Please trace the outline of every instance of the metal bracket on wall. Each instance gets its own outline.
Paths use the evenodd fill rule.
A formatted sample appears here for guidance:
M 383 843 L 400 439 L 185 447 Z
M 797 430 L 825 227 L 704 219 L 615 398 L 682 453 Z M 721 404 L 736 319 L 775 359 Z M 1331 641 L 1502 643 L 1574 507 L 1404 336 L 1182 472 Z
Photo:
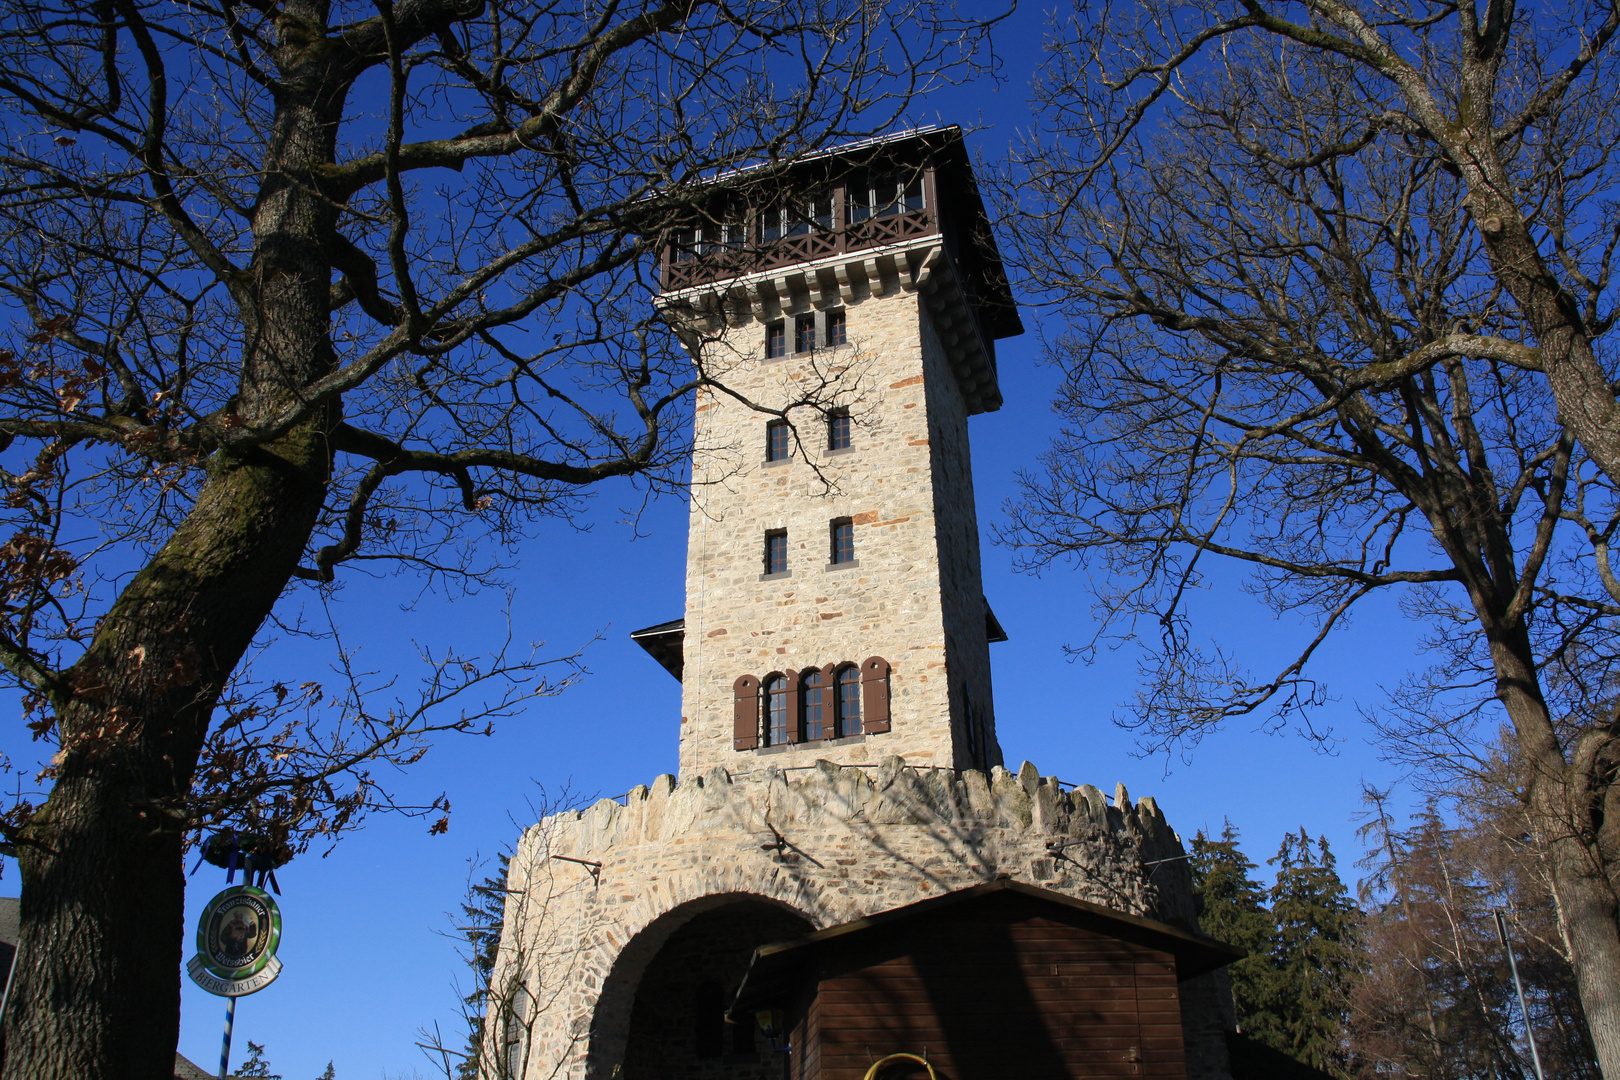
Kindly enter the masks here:
M 596 885 L 600 885 L 600 875 L 603 864 L 600 862 L 559 855 L 552 855 L 548 858 L 575 863 L 586 867 Z

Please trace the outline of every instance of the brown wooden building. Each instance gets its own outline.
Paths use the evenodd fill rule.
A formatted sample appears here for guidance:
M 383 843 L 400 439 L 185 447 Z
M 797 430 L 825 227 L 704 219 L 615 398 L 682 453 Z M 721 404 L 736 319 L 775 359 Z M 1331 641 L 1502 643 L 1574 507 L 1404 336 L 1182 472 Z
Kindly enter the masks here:
M 1146 1077 L 1179 1080 L 1185 1077 L 1179 983 L 1238 959 L 1241 951 L 1206 937 L 1005 878 L 758 949 L 729 1014 L 735 1023 L 755 1022 L 759 1013 L 777 1011 L 792 1080 L 861 1080 L 873 1063 L 896 1052 L 924 1056 L 942 1080 L 1074 1080 L 1082 1078 Z M 909 1075 L 900 1067 L 884 1077 Z

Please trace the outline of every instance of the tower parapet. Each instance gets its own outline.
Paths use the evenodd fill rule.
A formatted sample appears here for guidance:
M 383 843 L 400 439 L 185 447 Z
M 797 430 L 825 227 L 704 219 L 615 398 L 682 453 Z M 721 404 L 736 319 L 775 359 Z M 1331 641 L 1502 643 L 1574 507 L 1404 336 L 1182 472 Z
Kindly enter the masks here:
M 1111 799 L 1090 785 L 1070 789 L 1025 762 L 1018 772 L 914 768 L 892 757 L 867 769 L 830 764 L 733 778 L 723 768 L 679 780 L 668 774 L 617 799 L 548 819 L 526 831 L 512 859 L 506 947 L 529 958 L 533 993 L 548 1004 L 525 1033 L 527 1077 L 609 1078 L 622 1060 L 649 963 L 680 929 L 723 902 L 746 898 L 802 921 L 803 932 L 832 926 L 1006 875 L 1132 915 L 1190 926 L 1195 920 L 1189 875 L 1180 841 L 1151 797 L 1132 803 L 1122 784 Z M 1208 987 L 1183 990 L 1184 1012 L 1203 1025 Z M 1199 1028 L 1187 1033 L 1189 1061 L 1201 1060 Z

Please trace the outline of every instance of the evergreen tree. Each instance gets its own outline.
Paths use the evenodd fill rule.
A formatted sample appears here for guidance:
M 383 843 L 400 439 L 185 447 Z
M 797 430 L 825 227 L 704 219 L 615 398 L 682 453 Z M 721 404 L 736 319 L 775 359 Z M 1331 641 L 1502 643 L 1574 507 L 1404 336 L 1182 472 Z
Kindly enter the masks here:
M 244 1078 L 256 1078 L 256 1080 L 282 1080 L 281 1074 L 270 1073 L 270 1063 L 264 1057 L 265 1046 L 251 1041 L 247 1043 L 249 1053 L 247 1058 L 235 1075 Z
M 1191 865 L 1194 891 L 1200 907 L 1199 928 L 1208 935 L 1246 950 L 1249 955 L 1225 968 L 1231 979 L 1233 998 L 1240 1026 L 1247 1028 L 1246 1018 L 1260 1011 L 1270 996 L 1274 972 L 1271 962 L 1272 919 L 1265 905 L 1265 888 L 1251 875 L 1257 866 L 1238 848 L 1238 832 L 1227 820 L 1219 840 L 1211 840 L 1201 831 L 1193 838 Z
M 1335 861 L 1325 837 L 1313 841 L 1303 829 L 1297 834 L 1288 834 L 1271 864 L 1279 868 L 1269 896 L 1274 927 L 1270 959 L 1273 972 L 1265 1008 L 1254 1015 L 1250 1035 L 1302 1062 L 1336 1075 L 1348 1075 L 1348 1024 L 1351 992 L 1363 964 L 1360 943 L 1360 914 L 1336 870 Z

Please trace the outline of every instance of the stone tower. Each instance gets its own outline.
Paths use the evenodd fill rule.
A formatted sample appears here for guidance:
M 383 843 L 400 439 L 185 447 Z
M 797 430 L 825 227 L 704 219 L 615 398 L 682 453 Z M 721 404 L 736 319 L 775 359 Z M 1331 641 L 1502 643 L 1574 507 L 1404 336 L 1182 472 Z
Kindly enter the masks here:
M 659 305 L 717 389 L 698 398 L 685 616 L 631 635 L 683 684 L 678 769 L 619 797 L 549 817 L 526 830 L 510 860 L 502 938 L 491 988 L 481 1075 L 519 1080 L 776 1080 L 784 1058 L 750 1028 L 722 1020 L 757 948 L 1005 877 L 1136 916 L 1186 926 L 1195 918 L 1185 850 L 1154 801 L 1042 776 L 1033 764 L 1004 768 L 992 707 L 988 644 L 1004 637 L 983 596 L 966 419 L 1001 405 L 993 343 L 1021 331 L 957 128 L 933 128 L 829 151 L 781 174 L 745 171 L 716 179 L 708 223 L 678 238 L 664 255 Z M 1230 1080 L 1214 975 L 1198 975 L 1177 988 L 1182 1024 L 1159 1048 L 1189 1080 Z
M 785 196 L 750 199 L 746 173 L 729 179 L 709 229 L 690 233 L 665 256 L 660 306 L 686 333 L 702 368 L 726 387 L 699 398 L 684 618 L 633 635 L 683 682 L 680 772 L 806 767 L 823 758 L 860 763 L 898 754 L 914 764 L 984 769 L 1003 762 L 995 731 L 988 644 L 1004 638 L 983 594 L 967 418 L 1000 407 L 994 341 L 1022 332 L 957 129 L 934 129 L 831 153 L 802 167 Z

